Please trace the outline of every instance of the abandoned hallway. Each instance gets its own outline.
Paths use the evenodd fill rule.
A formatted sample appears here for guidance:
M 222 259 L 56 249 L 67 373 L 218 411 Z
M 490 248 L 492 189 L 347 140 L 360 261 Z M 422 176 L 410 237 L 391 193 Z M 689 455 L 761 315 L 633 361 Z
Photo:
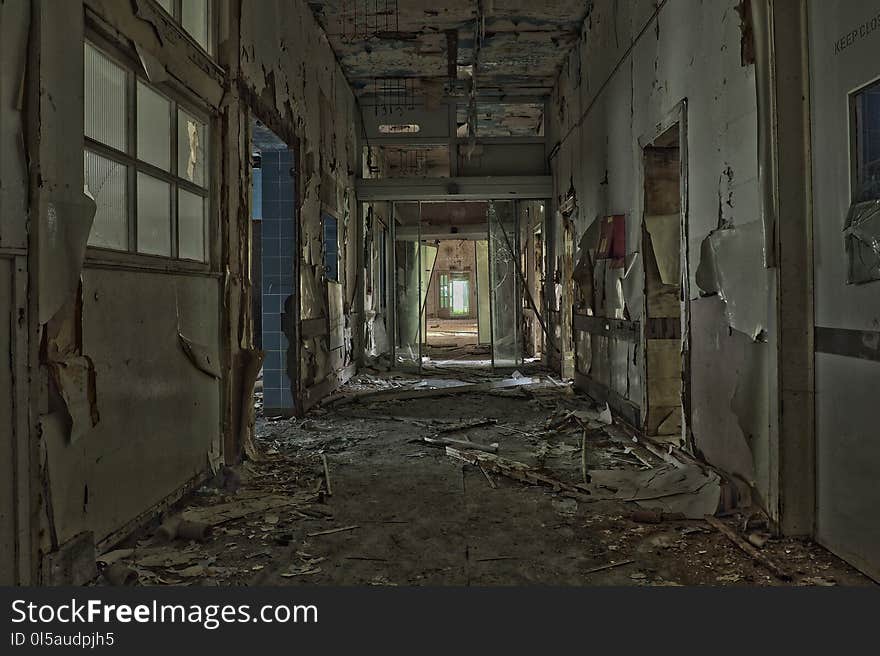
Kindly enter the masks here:
M 880 451 L 876 423 L 880 347 L 880 0 L 451 0 L 440 5 L 419 0 L 6 0 L 0 3 L 0 422 L 0 585 L 400 585 L 873 586 L 880 578 Z

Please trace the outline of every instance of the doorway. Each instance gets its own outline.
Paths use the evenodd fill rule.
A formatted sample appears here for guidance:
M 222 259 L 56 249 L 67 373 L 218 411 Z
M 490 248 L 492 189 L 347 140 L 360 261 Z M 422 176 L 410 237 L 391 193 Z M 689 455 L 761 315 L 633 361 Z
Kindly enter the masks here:
M 429 283 L 426 312 L 425 355 L 431 362 L 456 361 L 487 361 L 488 349 L 480 348 L 478 329 L 478 301 L 476 289 L 477 263 L 474 241 L 463 239 L 456 240 L 449 239 L 436 241 L 437 255 L 435 269 Z
M 394 363 L 400 367 L 445 366 L 449 364 L 513 369 L 523 362 L 522 297 L 519 224 L 515 203 L 507 201 L 399 202 L 394 204 L 392 225 L 394 250 L 392 266 L 395 309 Z
M 682 121 L 675 121 L 643 147 L 644 201 L 642 231 L 645 273 L 645 312 L 644 333 L 646 378 L 645 394 L 644 427 L 648 435 L 680 446 L 684 444 L 684 425 L 683 380 L 686 380 L 687 345 L 682 338 L 682 326 L 687 295 L 683 293 L 684 280 L 681 263 L 684 228 L 683 196 Z
M 251 256 L 252 312 L 255 344 L 264 352 L 263 366 L 257 386 L 257 401 L 265 416 L 291 416 L 295 413 L 298 383 L 298 360 L 297 341 L 293 338 L 296 314 L 298 309 L 297 286 L 297 246 L 296 179 L 294 150 L 260 120 L 252 117 L 250 122 L 252 246 Z

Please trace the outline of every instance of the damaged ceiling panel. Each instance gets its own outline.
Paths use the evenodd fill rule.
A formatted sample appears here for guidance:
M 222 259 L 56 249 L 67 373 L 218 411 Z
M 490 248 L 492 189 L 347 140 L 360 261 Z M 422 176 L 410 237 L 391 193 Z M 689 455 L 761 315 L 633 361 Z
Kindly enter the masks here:
M 450 155 L 448 146 L 420 146 L 382 146 L 378 147 L 381 162 L 384 162 L 384 174 L 389 177 L 450 177 Z
M 544 131 L 544 110 L 543 105 L 536 103 L 522 103 L 512 104 L 483 102 L 477 104 L 477 119 L 476 130 L 479 135 L 485 137 L 531 137 L 542 136 Z M 459 105 L 457 109 L 458 137 L 467 137 L 469 132 L 468 109 L 467 105 Z
M 477 85 L 481 93 L 496 95 L 548 95 L 567 53 L 577 42 L 583 19 L 590 3 L 573 0 L 552 0 L 540 3 L 512 0 L 477 3 L 472 0 L 454 0 L 441 4 L 417 1 L 391 2 L 384 0 L 313 0 L 309 4 L 328 37 L 353 88 L 361 95 L 372 94 L 375 78 L 412 78 L 425 81 L 435 78 L 448 83 L 453 96 L 466 93 L 474 60 L 475 28 L 479 19 L 485 29 L 480 43 Z

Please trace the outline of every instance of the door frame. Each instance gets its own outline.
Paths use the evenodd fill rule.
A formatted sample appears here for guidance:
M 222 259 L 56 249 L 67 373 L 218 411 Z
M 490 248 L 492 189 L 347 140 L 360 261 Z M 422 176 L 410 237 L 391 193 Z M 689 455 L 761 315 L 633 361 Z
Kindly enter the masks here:
M 688 98 L 683 98 L 650 130 L 637 139 L 635 146 L 638 164 L 637 187 L 639 196 L 638 219 L 641 255 L 644 264 L 645 240 L 645 170 L 644 151 L 668 130 L 677 124 L 679 128 L 679 184 L 680 204 L 679 213 L 680 257 L 680 336 L 682 353 L 681 360 L 681 392 L 682 438 L 684 443 L 691 452 L 696 452 L 693 438 L 691 416 L 691 355 L 690 332 L 691 321 L 690 298 L 689 213 L 688 170 Z M 643 355 L 641 366 L 642 383 L 641 414 L 642 429 L 645 430 L 649 409 L 648 394 L 647 345 L 648 298 L 646 292 L 643 296 L 641 311 L 642 320 L 639 327 Z M 643 289 L 647 288 L 647 268 L 642 265 Z

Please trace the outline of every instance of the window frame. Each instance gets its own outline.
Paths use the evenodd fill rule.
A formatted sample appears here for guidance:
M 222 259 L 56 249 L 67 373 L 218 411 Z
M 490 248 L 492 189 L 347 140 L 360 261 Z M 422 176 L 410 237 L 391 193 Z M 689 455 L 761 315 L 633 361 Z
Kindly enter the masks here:
M 85 135 L 85 123 L 82 128 L 83 153 L 91 152 L 102 158 L 126 167 L 126 181 L 127 243 L 124 249 L 87 244 L 87 261 L 94 263 L 109 263 L 132 264 L 154 268 L 156 264 L 165 264 L 157 268 L 169 270 L 178 269 L 200 271 L 211 270 L 214 257 L 212 243 L 214 228 L 212 219 L 214 174 L 211 158 L 214 125 L 210 111 L 193 99 L 189 93 L 175 83 L 152 84 L 146 77 L 139 63 L 128 50 L 88 28 L 84 34 L 82 53 L 88 45 L 125 72 L 126 117 L 124 121 L 126 133 L 126 152 Z M 171 255 L 159 255 L 140 252 L 138 246 L 137 178 L 139 173 L 145 174 L 170 186 L 171 205 L 170 209 Z M 169 172 L 137 157 L 138 82 L 169 102 L 169 128 L 170 152 Z M 192 182 L 181 175 L 178 169 L 178 130 L 180 109 L 202 123 L 204 130 L 203 158 L 204 174 L 204 187 Z M 179 190 L 184 190 L 202 198 L 204 202 L 203 225 L 203 260 L 180 258 Z
M 860 111 L 859 106 L 859 97 L 864 93 L 874 88 L 880 93 L 880 77 L 876 77 L 850 92 L 847 99 L 848 111 L 849 144 L 850 148 L 849 158 L 850 162 L 850 203 L 853 205 L 880 200 L 880 185 L 871 198 L 865 198 L 861 196 L 860 183 L 860 169 L 862 160 L 860 145 L 862 141 L 860 125 L 858 119 Z
M 182 23 L 182 4 L 183 0 L 171 0 L 173 10 L 169 13 L 157 0 L 150 0 L 153 6 L 167 16 L 170 17 L 189 41 L 212 58 L 216 55 L 216 45 L 218 40 L 217 17 L 217 13 L 214 0 L 206 0 L 207 8 L 207 44 L 203 47 L 192 34 L 188 32 Z
M 451 310 L 451 277 L 449 272 L 441 272 L 439 279 L 439 308 L 442 310 Z
M 388 243 L 388 230 L 384 223 L 379 222 L 379 284 L 378 286 L 380 290 L 379 305 L 380 312 L 384 314 L 387 310 L 387 301 L 388 291 L 387 287 L 388 273 L 387 269 L 388 265 L 387 251 Z

